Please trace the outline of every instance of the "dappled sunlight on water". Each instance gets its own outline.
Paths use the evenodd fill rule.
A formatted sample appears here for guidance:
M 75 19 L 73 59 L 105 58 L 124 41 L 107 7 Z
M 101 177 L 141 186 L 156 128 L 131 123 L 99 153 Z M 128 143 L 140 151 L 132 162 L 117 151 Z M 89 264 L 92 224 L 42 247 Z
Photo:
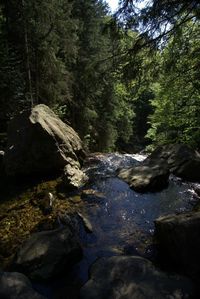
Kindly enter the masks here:
M 93 227 L 93 234 L 87 234 L 83 233 L 82 238 L 82 242 L 85 252 L 85 260 L 81 262 L 85 265 L 90 264 L 97 258 L 104 256 L 127 254 L 139 255 L 151 258 L 153 257 L 152 237 L 154 232 L 154 220 L 160 216 L 175 213 L 191 210 L 194 201 L 193 194 L 189 191 L 190 185 L 182 182 L 173 177 L 171 179 L 168 188 L 160 192 L 140 194 L 129 188 L 128 184 L 116 177 L 116 170 L 122 167 L 125 168 L 135 165 L 144 160 L 145 156 L 135 155 L 108 154 L 99 156 L 97 162 L 92 164 L 91 167 L 87 167 L 86 171 L 90 176 L 90 183 L 89 188 L 93 189 L 104 194 L 104 198 L 100 201 L 95 199 L 86 201 L 82 208 L 82 212 L 89 220 Z
M 171 176 L 168 188 L 160 192 L 152 193 L 138 193 L 129 188 L 128 184 L 121 180 L 117 176 L 117 172 L 119 168 L 127 168 L 138 164 L 145 159 L 145 156 L 136 155 L 106 154 L 97 154 L 90 159 L 84 168 L 90 179 L 90 183 L 83 189 L 91 189 L 97 191 L 97 193 L 102 195 L 95 197 L 95 193 L 85 198 L 80 206 L 78 205 L 79 212 L 86 217 L 92 226 L 92 233 L 87 233 L 83 224 L 80 228 L 79 236 L 84 252 L 84 256 L 80 263 L 75 266 L 70 276 L 54 282 L 51 286 L 51 291 L 49 291 L 49 284 L 46 289 L 40 286 L 37 288 L 50 298 L 66 298 L 59 296 L 68 294 L 70 299 L 79 299 L 78 290 L 88 279 L 89 268 L 94 261 L 103 256 L 124 255 L 139 255 L 154 260 L 155 252 L 155 248 L 153 243 L 154 225 L 154 220 L 160 216 L 163 215 L 191 210 L 195 201 L 191 185 Z
M 91 186 L 105 195 L 105 199 L 103 199 L 95 205 L 86 204 L 83 209 L 92 224 L 94 228 L 94 235 L 96 235 L 96 241 L 94 245 L 100 250 L 106 247 L 108 243 L 115 245 L 123 244 L 128 239 L 132 236 L 132 242 L 139 242 L 140 236 L 146 235 L 148 237 L 153 233 L 154 227 L 154 220 L 161 215 L 165 215 L 171 213 L 185 211 L 191 209 L 192 195 L 188 192 L 188 188 L 187 184 L 182 184 L 178 187 L 174 182 L 170 182 L 168 189 L 157 193 L 152 193 L 140 194 L 130 189 L 126 183 L 117 178 L 111 178 L 101 179 Z M 141 244 L 142 247 L 145 244 Z

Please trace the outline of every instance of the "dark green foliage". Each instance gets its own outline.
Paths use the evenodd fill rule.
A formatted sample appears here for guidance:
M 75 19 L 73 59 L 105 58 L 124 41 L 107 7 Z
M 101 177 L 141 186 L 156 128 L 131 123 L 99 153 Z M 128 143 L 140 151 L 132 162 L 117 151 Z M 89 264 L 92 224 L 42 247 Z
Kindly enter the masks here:
M 115 17 L 109 15 L 105 2 L 101 0 L 27 0 L 0 0 L 0 131 L 5 132 L 8 119 L 19 111 L 40 103 L 45 103 L 55 110 L 64 120 L 68 122 L 78 131 L 86 146 L 91 150 L 111 151 L 112 150 L 133 151 L 147 145 L 152 140 L 154 144 L 160 144 L 179 141 L 187 143 L 194 147 L 200 147 L 199 122 L 199 102 L 200 96 L 199 71 L 200 45 L 199 38 L 200 34 L 199 23 L 199 1 L 175 0 L 152 1 L 141 10 L 137 9 L 135 4 L 143 1 L 120 1 L 121 7 Z
M 172 0 L 156 1 L 158 0 L 149 1 L 145 7 L 136 13 L 136 6 L 133 5 L 133 1 L 121 1 L 121 8 L 118 13 L 120 20 L 124 16 L 124 22 L 128 28 L 140 28 L 140 32 L 134 42 L 129 52 L 135 61 L 135 55 L 142 53 L 145 49 L 149 49 L 148 57 L 152 57 L 152 52 L 157 53 L 150 66 L 151 79 L 147 71 L 144 77 L 138 72 L 139 76 L 145 78 L 149 81 L 152 90 L 155 95 L 151 101 L 153 112 L 149 119 L 149 123 L 150 127 L 147 135 L 156 145 L 174 142 L 184 142 L 195 148 L 200 148 L 200 136 L 199 97 L 200 93 L 199 76 L 200 43 L 199 39 L 200 33 L 199 15 L 200 9 L 200 1 L 179 0 L 177 1 Z M 130 59 L 126 67 L 129 75 L 131 69 L 133 77 L 135 72 L 133 67 Z M 146 100 L 141 107 L 145 115 L 145 107 L 147 103 Z M 142 70 L 144 71 L 148 65 L 148 63 L 143 65 Z M 136 120 L 139 111 L 136 108 Z M 134 1 L 136 5 L 142 1 Z M 138 123 L 142 126 L 141 118 Z M 137 128 L 137 119 L 135 122 Z
M 0 51 L 6 47 L 7 51 L 3 66 L 4 70 L 2 76 L 5 88 L 13 91 L 10 93 L 2 93 L 5 102 L 10 102 L 13 110 L 19 110 L 28 106 L 40 103 L 52 104 L 64 101 L 70 97 L 70 93 L 71 77 L 68 71 L 67 66 L 71 64 L 76 55 L 76 48 L 75 44 L 76 36 L 76 22 L 71 19 L 71 13 L 72 5 L 67 1 L 62 0 L 26 1 L 22 0 L 14 1 L 2 1 L 1 35 L 4 40 L 4 46 Z M 22 108 L 19 104 L 19 100 L 23 101 Z M 17 73 L 17 79 L 12 78 Z M 12 86 L 9 85 L 12 79 Z M 17 104 L 13 106 L 13 101 Z
M 9 36 L 13 35 L 11 31 L 11 24 L 9 24 L 9 18 L 4 15 L 9 7 L 5 6 L 0 6 L 0 79 L 0 116 L 1 130 L 5 130 L 7 121 L 17 106 L 21 107 L 21 103 L 23 99 L 24 92 L 25 86 L 23 77 L 24 77 L 22 64 L 23 64 L 21 55 L 19 55 L 20 51 L 19 47 L 16 47 Z M 19 18 L 18 14 L 15 18 Z M 10 35 L 7 33 L 10 32 Z
M 132 112 L 125 113 L 129 106 L 125 104 L 127 100 L 128 95 L 125 96 L 121 94 L 119 89 L 120 79 L 117 74 L 120 66 L 122 47 L 122 35 L 118 31 L 117 25 L 111 17 L 107 16 L 107 8 L 103 1 L 94 1 L 89 0 L 85 1 L 75 1 L 74 9 L 73 13 L 75 18 L 79 19 L 79 30 L 78 35 L 79 49 L 76 63 L 74 67 L 74 92 L 73 101 L 71 109 L 71 121 L 74 127 L 76 127 L 81 136 L 85 141 L 88 147 L 93 150 L 111 150 L 115 149 L 115 144 L 120 135 L 125 136 L 124 138 L 129 138 L 132 132 L 130 123 L 132 120 Z M 123 134 L 120 133 L 123 129 Z
M 196 24 L 191 22 L 183 27 L 176 38 L 171 38 L 166 48 L 160 55 L 160 77 L 155 88 L 156 98 L 151 102 L 154 108 L 154 112 L 150 118 L 151 129 L 149 130 L 148 135 L 156 144 L 160 144 L 174 142 L 184 142 L 195 148 L 200 147 L 200 119 L 199 115 L 200 99 L 199 68 L 200 46 L 200 42 L 199 38 L 200 34 L 200 28 L 198 23 Z
M 114 150 L 117 139 L 128 140 L 132 132 L 133 111 L 128 110 L 134 108 L 130 104 L 130 92 L 123 84 L 121 74 L 119 77 L 119 70 L 122 64 L 121 59 L 124 49 L 128 44 L 124 47 L 123 32 L 119 33 L 118 27 L 114 19 L 108 15 L 107 7 L 103 1 L 91 0 L 84 1 L 76 0 L 72 1 L 58 0 L 30 1 L 20 0 L 2 1 L 1 34 L 2 43 L 1 52 L 2 80 L 0 85 L 1 93 L 2 112 L 1 119 L 3 121 L 18 111 L 39 103 L 45 103 L 52 107 L 79 132 L 88 147 L 94 150 Z
M 199 19 L 200 15 L 200 2 L 197 0 L 190 1 L 192 0 L 154 0 L 150 1 L 140 0 L 131 1 L 133 0 L 120 0 L 121 6 L 118 13 L 120 19 L 123 15 L 123 20 L 125 24 L 127 24 L 128 28 L 133 28 L 138 29 L 139 25 L 143 35 L 147 35 L 153 39 L 156 42 L 161 40 L 167 32 L 173 31 L 190 20 L 195 19 Z M 172 25 L 172 27 L 166 26 L 167 25 Z M 140 10 L 139 7 L 144 7 Z

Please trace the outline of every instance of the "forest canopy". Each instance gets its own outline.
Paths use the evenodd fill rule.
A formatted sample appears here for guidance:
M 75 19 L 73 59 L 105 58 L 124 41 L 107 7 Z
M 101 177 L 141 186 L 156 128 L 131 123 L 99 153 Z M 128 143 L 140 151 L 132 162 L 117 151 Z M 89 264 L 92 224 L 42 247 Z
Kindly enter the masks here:
M 200 76 L 199 72 L 200 62 L 200 1 L 178 0 L 165 0 L 139 1 L 123 0 L 119 1 L 119 10 L 112 16 L 105 1 L 89 0 L 42 0 L 12 0 L 8 1 L 0 0 L 0 129 L 2 133 L 6 130 L 9 119 L 20 111 L 31 107 L 39 103 L 44 103 L 48 105 L 65 121 L 71 124 L 79 133 L 87 148 L 93 151 L 111 151 L 116 150 L 133 152 L 143 148 L 148 145 L 153 146 L 175 142 L 183 142 L 194 148 L 200 148 Z M 139 2 L 145 2 L 145 6 L 139 10 Z

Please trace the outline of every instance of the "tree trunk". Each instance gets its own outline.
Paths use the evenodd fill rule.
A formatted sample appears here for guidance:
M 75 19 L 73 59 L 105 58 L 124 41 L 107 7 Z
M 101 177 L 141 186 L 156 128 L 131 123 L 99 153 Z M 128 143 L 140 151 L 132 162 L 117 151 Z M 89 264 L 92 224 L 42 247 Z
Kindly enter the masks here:
M 31 73 L 30 64 L 30 57 L 29 46 L 28 39 L 27 24 L 25 12 L 24 6 L 25 8 L 24 1 L 25 0 L 22 0 L 22 5 L 24 21 L 24 39 L 25 47 L 26 59 L 26 63 L 27 83 L 28 91 L 30 98 L 32 108 L 34 104 L 33 100 L 32 83 Z

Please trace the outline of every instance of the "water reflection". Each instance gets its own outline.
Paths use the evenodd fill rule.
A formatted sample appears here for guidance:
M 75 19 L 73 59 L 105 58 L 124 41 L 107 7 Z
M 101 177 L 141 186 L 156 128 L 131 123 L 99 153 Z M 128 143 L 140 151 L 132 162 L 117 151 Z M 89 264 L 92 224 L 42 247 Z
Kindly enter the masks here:
M 76 289 L 87 281 L 88 277 L 88 270 L 91 264 L 97 259 L 103 256 L 109 256 L 127 254 L 144 256 L 151 259 L 154 255 L 154 247 L 152 242 L 152 238 L 154 231 L 154 220 L 160 216 L 168 214 L 191 210 L 194 198 L 189 184 L 180 181 L 172 176 L 168 188 L 161 192 L 141 194 L 130 189 L 128 185 L 116 176 L 117 169 L 123 167 L 129 167 L 136 164 L 145 159 L 146 156 L 132 155 L 108 154 L 106 155 L 99 155 L 94 163 L 85 167 L 85 171 L 90 177 L 90 184 L 86 188 L 95 190 L 103 194 L 103 198 L 95 198 L 95 195 L 84 199 L 85 203 L 79 211 L 91 222 L 93 229 L 93 233 L 88 235 L 85 231 L 83 226 L 80 230 L 80 237 L 84 252 L 84 258 L 74 269 L 72 277 L 72 282 Z M 56 295 L 58 290 L 66 296 L 66 282 L 69 286 L 69 278 L 63 278 L 64 282 L 51 286 L 54 291 L 53 297 L 48 296 L 48 298 L 66 298 Z M 68 298 L 78 298 L 78 293 L 72 296 L 68 292 Z
M 191 209 L 191 202 L 192 198 L 191 194 L 188 190 L 188 184 L 183 184 L 179 187 L 175 182 L 170 182 L 168 189 L 161 192 L 155 193 L 140 194 L 130 189 L 126 183 L 115 177 L 110 177 L 112 178 L 99 179 L 90 187 L 104 194 L 105 199 L 92 207 L 86 204 L 84 208 L 84 212 L 91 222 L 94 228 L 94 233 L 98 235 L 97 246 L 99 248 L 106 246 L 105 240 L 110 243 L 111 241 L 116 244 L 137 230 L 144 234 L 152 233 L 154 226 L 154 220 L 161 215 L 189 210 Z M 102 234 L 104 234 L 104 238 L 102 241 Z
M 168 188 L 160 192 L 143 194 L 137 193 L 129 188 L 128 184 L 116 177 L 117 168 L 127 168 L 144 160 L 146 156 L 132 155 L 108 154 L 99 156 L 96 163 L 84 170 L 90 175 L 90 184 L 88 187 L 104 194 L 104 199 L 95 202 L 95 195 L 91 206 L 89 200 L 86 200 L 81 212 L 88 218 L 92 225 L 94 230 L 91 235 L 86 235 L 83 231 L 82 238 L 82 244 L 84 248 L 85 258 L 82 262 L 82 266 L 89 265 L 96 259 L 103 256 L 126 254 L 134 254 L 152 258 L 153 253 L 152 238 L 154 231 L 154 220 L 160 216 L 172 213 L 176 213 L 191 210 L 193 201 L 193 196 L 189 189 L 189 184 L 180 181 L 172 176 Z M 87 280 L 87 276 L 83 276 L 83 281 Z

